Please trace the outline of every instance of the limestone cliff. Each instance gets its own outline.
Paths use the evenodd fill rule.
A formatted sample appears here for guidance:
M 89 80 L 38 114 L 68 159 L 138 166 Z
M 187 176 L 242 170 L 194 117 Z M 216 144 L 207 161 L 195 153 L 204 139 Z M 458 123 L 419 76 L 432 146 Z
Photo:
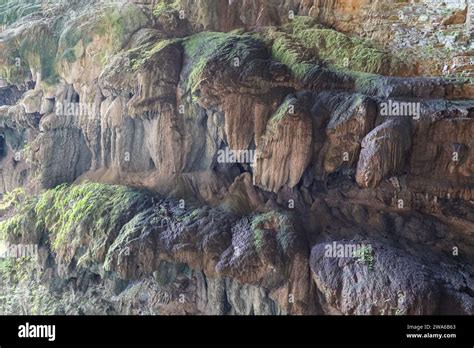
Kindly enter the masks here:
M 38 257 L 0 260 L 0 313 L 139 314 L 474 314 L 473 262 L 474 254 L 474 98 L 471 11 L 467 2 L 451 0 L 436 6 L 433 1 L 341 1 L 331 0 L 227 1 L 193 0 L 34 1 L 0 0 L 0 195 L 0 239 L 12 245 L 36 245 Z

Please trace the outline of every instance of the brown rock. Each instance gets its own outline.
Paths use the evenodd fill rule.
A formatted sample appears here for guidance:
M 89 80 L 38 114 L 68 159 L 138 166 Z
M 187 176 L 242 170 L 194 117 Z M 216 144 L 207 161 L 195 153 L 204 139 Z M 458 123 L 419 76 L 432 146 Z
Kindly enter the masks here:
M 466 19 L 468 7 L 466 6 L 467 7 L 463 10 L 458 11 L 454 11 L 450 16 L 444 19 L 441 23 L 441 24 L 446 26 L 458 24 L 464 24 L 466 21 Z
M 266 132 L 257 151 L 257 158 L 256 167 L 254 175 L 255 185 L 256 185 L 268 191 L 278 192 L 283 185 L 287 185 L 292 188 L 297 185 L 311 159 L 312 154 L 312 122 L 305 107 L 305 103 L 296 99 L 289 98 L 280 107 L 276 114 L 271 118 L 267 126 Z
M 356 181 L 362 187 L 375 187 L 385 178 L 395 175 L 402 174 L 406 167 L 406 162 L 409 150 L 411 146 L 411 127 L 408 120 L 390 119 L 373 130 L 362 140 L 362 148 L 357 166 Z

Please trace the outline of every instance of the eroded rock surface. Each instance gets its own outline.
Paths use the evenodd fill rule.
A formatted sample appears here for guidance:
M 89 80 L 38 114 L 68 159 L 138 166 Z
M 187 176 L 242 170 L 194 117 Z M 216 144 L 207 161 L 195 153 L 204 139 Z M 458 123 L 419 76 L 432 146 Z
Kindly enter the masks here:
M 471 313 L 473 304 L 469 294 L 463 292 L 459 286 L 467 280 L 461 275 L 453 275 L 451 270 L 438 265 L 432 265 L 428 267 L 414 257 L 406 255 L 402 251 L 368 241 L 339 241 L 339 245 L 371 245 L 370 251 L 374 255 L 357 255 L 357 257 L 326 257 L 326 244 L 319 244 L 313 247 L 311 257 L 311 267 L 314 280 L 321 295 L 325 308 L 328 312 L 336 314 L 419 315 L 431 315 L 446 311 L 452 314 L 464 314 Z M 448 302 L 451 307 L 446 306 Z M 456 292 L 452 290 L 458 288 Z
M 45 5 L 9 0 L 0 9 L 0 195 L 0 238 L 9 242 L 39 245 L 39 257 L 22 266 L 11 259 L 2 269 L 2 288 L 12 301 L 0 302 L 1 313 L 171 314 L 473 314 L 474 202 L 474 87 L 471 74 L 470 8 L 455 0 L 436 5 L 430 0 L 411 3 L 392 1 L 230 1 L 54 1 Z M 371 248 L 331 258 L 324 253 L 329 245 L 363 243 Z

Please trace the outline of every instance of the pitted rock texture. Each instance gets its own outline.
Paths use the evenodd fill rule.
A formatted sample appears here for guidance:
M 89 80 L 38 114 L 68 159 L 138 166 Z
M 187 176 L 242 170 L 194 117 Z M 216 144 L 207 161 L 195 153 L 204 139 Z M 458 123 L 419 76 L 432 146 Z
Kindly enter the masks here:
M 465 280 L 461 279 L 456 279 L 451 270 L 433 266 L 436 270 L 421 263 L 415 257 L 404 255 L 402 251 L 368 241 L 339 241 L 339 245 L 371 245 L 372 259 L 367 260 L 362 257 L 326 257 L 326 244 L 320 244 L 313 247 L 311 257 L 311 267 L 314 280 L 320 293 L 327 311 L 336 314 L 365 314 L 430 315 L 439 313 L 446 310 L 453 314 L 463 314 L 472 312 L 473 303 L 467 293 L 453 291 L 452 287 L 457 287 Z M 451 305 L 451 309 L 447 309 L 447 302 Z

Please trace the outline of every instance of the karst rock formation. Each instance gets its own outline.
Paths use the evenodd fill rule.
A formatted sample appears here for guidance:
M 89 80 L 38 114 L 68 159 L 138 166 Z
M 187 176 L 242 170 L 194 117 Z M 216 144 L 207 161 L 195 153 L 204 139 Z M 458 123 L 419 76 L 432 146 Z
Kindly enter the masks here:
M 0 0 L 0 196 L 0 239 L 9 245 L 36 245 L 36 258 L 0 259 L 0 314 L 349 314 L 377 315 L 416 314 L 474 314 L 474 13 L 472 2 L 461 0 L 438 1 L 360 0 L 108 0 Z M 347 246 L 363 246 L 347 253 Z

